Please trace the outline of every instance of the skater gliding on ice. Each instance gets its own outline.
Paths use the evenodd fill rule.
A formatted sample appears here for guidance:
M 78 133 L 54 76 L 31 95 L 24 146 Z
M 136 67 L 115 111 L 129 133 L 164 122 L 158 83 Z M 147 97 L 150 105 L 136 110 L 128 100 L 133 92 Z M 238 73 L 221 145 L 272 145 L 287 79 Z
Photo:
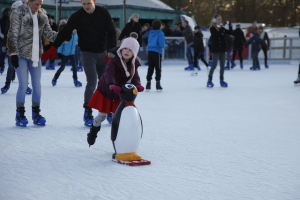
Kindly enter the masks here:
M 97 133 L 99 132 L 101 127 L 101 123 L 105 120 L 107 115 L 115 112 L 120 102 L 119 94 L 123 85 L 127 83 L 131 83 L 136 86 L 137 90 L 141 92 L 145 89 L 141 84 L 139 75 L 137 69 L 141 65 L 137 59 L 136 60 L 139 49 L 139 44 L 135 38 L 129 37 L 124 40 L 121 45 L 117 52 L 117 56 L 109 60 L 105 71 L 99 81 L 98 86 L 95 92 L 92 96 L 89 102 L 88 106 L 91 108 L 97 109 L 99 112 L 91 126 L 87 139 L 89 145 L 93 145 L 95 142 L 97 137 Z
M 244 47 L 245 42 L 246 44 L 246 40 L 244 34 L 244 33 L 241 28 L 239 21 L 236 25 L 236 29 L 234 30 L 232 34 L 234 37 L 234 41 L 233 54 L 232 58 L 231 69 L 232 69 L 236 66 L 235 62 L 236 52 L 238 52 L 238 54 L 240 62 L 240 68 L 243 69 L 243 59 L 242 54 Z
M 64 37 L 71 35 L 74 29 L 77 29 L 78 39 L 78 45 L 81 51 L 81 60 L 86 77 L 87 83 L 84 95 L 84 102 L 83 106 L 85 110 L 83 117 L 84 125 L 90 127 L 94 120 L 92 113 L 92 109 L 87 105 L 95 90 L 98 78 L 100 79 L 106 67 L 105 58 L 106 54 L 116 47 L 116 32 L 109 12 L 103 7 L 95 5 L 95 0 L 81 0 L 83 8 L 72 14 L 63 30 L 59 32 L 59 33 L 51 48 L 43 54 L 42 59 L 47 60 L 51 55 L 52 59 L 55 55 L 58 47 L 65 41 Z
M 220 62 L 220 83 L 221 87 L 228 87 L 228 85 L 224 80 L 225 57 L 226 47 L 227 46 L 226 41 L 226 37 L 225 39 L 226 34 L 231 35 L 232 31 L 232 29 L 231 22 L 229 21 L 223 23 L 223 25 L 226 25 L 227 23 L 228 22 L 229 28 L 229 30 L 225 29 L 222 25 L 222 18 L 219 14 L 215 14 L 212 20 L 212 24 L 210 28 L 212 45 L 211 48 L 212 62 L 212 66 L 210 70 L 207 85 L 207 87 L 213 87 L 214 85 L 212 82 L 214 70 L 217 66 L 219 60 Z
M 265 47 L 266 45 L 266 43 L 260 38 L 259 37 L 255 32 L 256 31 L 251 31 L 250 34 L 250 38 L 245 44 L 246 47 L 251 44 L 252 44 L 252 48 L 253 66 L 249 69 L 252 70 L 260 70 L 260 66 L 259 62 L 258 55 L 261 49 L 261 47 Z
M 45 10 L 41 8 L 43 1 L 41 0 L 29 0 L 28 2 L 20 6 L 15 10 L 13 12 L 11 16 L 11 22 L 9 31 L 7 37 L 8 49 L 8 53 L 11 57 L 11 63 L 16 69 L 19 82 L 19 86 L 16 97 L 16 103 L 17 111 L 15 121 L 16 119 L 16 125 L 26 127 L 28 121 L 25 115 L 25 98 L 28 82 L 28 72 L 30 73 L 33 90 L 32 99 L 32 115 L 33 123 L 37 125 L 45 125 L 46 121 L 40 114 L 41 86 L 41 62 L 40 57 L 43 51 L 41 37 L 43 36 L 50 41 L 54 41 L 57 35 L 58 34 L 51 29 Z
M 269 68 L 267 61 L 268 60 L 267 51 L 269 50 L 270 42 L 268 35 L 268 33 L 264 31 L 264 28 L 261 24 L 258 29 L 258 33 L 259 37 L 267 44 L 265 46 L 261 46 L 262 49 L 264 54 L 265 60 L 265 68 L 269 69 L 267 68 Z
M 78 79 L 77 74 L 77 70 L 75 58 L 74 54 L 75 54 L 76 45 L 78 41 L 77 31 L 73 29 L 72 38 L 69 42 L 65 43 L 64 43 L 59 47 L 57 51 L 61 58 L 61 65 L 59 69 L 57 71 L 53 79 L 52 80 L 52 85 L 55 86 L 59 77 L 61 73 L 65 68 L 65 65 L 68 59 L 69 59 L 72 65 L 73 69 L 73 80 L 75 87 L 81 87 L 82 85 L 83 84 L 76 79 Z M 65 20 L 61 20 L 59 26 L 59 31 L 61 31 L 63 29 L 67 22 Z

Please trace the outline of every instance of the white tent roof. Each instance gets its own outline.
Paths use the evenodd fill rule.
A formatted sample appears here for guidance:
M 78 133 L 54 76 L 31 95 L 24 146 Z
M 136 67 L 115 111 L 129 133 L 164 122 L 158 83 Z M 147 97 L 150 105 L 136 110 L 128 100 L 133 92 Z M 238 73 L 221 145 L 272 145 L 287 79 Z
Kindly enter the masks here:
M 170 10 L 174 10 L 174 9 L 159 0 L 126 0 L 126 5 L 130 5 L 137 6 L 152 8 L 163 9 Z M 96 0 L 96 5 L 104 6 L 102 5 L 112 6 L 119 5 L 123 5 L 123 0 Z M 67 3 L 62 3 L 63 7 L 81 7 L 82 5 L 80 0 L 68 0 L 71 2 Z M 43 3 L 45 5 L 50 5 L 55 6 L 55 0 L 44 0 Z M 23 0 L 21 1 L 25 2 L 28 0 Z M 12 0 L 12 4 L 14 1 L 16 0 Z

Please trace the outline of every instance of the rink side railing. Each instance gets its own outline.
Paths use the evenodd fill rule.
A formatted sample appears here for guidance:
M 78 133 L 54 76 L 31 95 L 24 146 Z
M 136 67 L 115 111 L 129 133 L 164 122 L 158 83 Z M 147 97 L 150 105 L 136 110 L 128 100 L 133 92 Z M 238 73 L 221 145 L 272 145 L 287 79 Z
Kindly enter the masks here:
M 292 38 L 284 37 L 279 38 L 270 38 L 270 46 L 268 52 L 268 59 L 273 60 L 300 60 L 300 38 L 296 37 L 290 37 Z M 186 42 L 182 42 L 183 37 L 166 37 L 166 47 L 163 51 L 163 60 L 176 59 L 181 59 L 186 60 Z M 209 50 L 207 45 L 208 43 L 208 38 L 204 38 L 205 56 L 206 60 L 210 59 L 209 58 Z M 251 45 L 249 45 L 248 48 L 243 50 L 248 52 L 247 53 L 246 59 L 251 60 L 251 49 Z M 263 51 L 260 51 L 259 55 L 259 59 L 264 59 Z

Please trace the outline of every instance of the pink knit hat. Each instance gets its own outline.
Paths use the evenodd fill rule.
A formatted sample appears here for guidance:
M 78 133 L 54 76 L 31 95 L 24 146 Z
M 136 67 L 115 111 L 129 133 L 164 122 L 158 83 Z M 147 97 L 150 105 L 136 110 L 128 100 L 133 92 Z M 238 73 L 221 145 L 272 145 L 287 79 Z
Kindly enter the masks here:
M 122 57 L 121 51 L 123 48 L 127 48 L 131 50 L 133 53 L 132 66 L 133 64 L 134 69 L 135 70 L 135 61 L 137 57 L 137 55 L 139 51 L 140 46 L 136 39 L 131 37 L 127 37 L 122 43 L 120 47 L 117 52 L 118 55 L 120 59 L 124 69 L 127 77 L 130 77 L 130 73 L 127 70 L 123 62 Z M 128 82 L 130 83 L 131 82 L 131 78 Z M 134 70 L 134 73 L 136 72 Z

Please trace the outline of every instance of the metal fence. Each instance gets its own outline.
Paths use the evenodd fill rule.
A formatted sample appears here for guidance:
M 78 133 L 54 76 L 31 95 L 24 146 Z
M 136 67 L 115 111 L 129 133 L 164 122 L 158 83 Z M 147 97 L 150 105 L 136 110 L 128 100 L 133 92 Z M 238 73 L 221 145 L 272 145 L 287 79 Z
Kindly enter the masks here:
M 300 38 L 296 37 L 291 38 L 283 37 L 281 38 L 270 38 L 270 45 L 268 53 L 268 59 L 275 60 L 300 60 Z M 166 47 L 163 52 L 163 59 L 186 59 L 186 42 L 183 42 L 184 37 L 166 37 Z M 204 38 L 205 53 L 205 57 L 207 61 L 209 57 L 208 51 L 209 52 L 208 46 L 206 45 L 208 42 L 208 38 Z M 251 45 L 249 45 L 247 49 L 243 50 L 247 52 L 247 59 L 251 60 L 251 49 Z M 259 59 L 264 59 L 263 51 L 260 51 L 259 55 Z

